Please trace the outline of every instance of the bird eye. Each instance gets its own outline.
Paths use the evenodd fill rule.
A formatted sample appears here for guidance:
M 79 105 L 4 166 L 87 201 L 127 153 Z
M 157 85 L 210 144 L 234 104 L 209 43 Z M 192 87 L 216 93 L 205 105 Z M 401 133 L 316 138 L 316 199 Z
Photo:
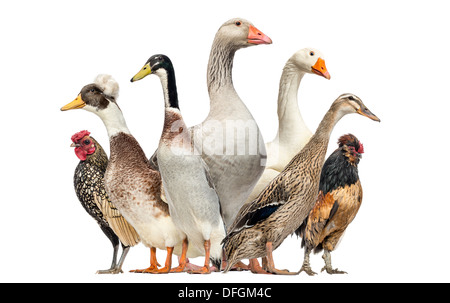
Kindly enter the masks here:
M 314 56 L 315 54 L 312 50 L 310 53 L 310 56 Z
M 90 143 L 90 140 L 86 139 L 85 141 L 84 139 L 84 144 L 87 145 L 91 144 Z
M 90 89 L 90 92 L 95 92 L 95 89 L 91 88 L 93 89 Z
M 240 21 L 236 21 L 235 24 L 236 26 L 240 26 L 241 24 L 241 22 Z

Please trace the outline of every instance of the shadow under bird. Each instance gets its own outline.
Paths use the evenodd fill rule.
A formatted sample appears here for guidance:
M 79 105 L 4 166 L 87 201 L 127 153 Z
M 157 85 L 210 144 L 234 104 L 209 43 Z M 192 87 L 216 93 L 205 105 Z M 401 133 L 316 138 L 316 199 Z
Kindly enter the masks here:
M 81 160 L 76 167 L 73 180 L 76 194 L 83 207 L 97 222 L 103 232 L 111 242 L 114 248 L 112 263 L 110 269 L 97 271 L 98 274 L 117 274 L 122 272 L 122 266 L 130 247 L 135 246 L 140 240 L 138 235 L 134 229 L 123 217 L 117 209 L 111 202 L 104 187 L 104 176 L 108 163 L 107 155 L 101 146 L 94 138 L 90 136 L 90 132 L 85 130 L 75 133 L 71 138 L 72 142 L 71 147 L 75 147 L 75 154 Z M 122 245 L 122 254 L 117 264 L 117 256 L 119 248 L 119 240 Z
M 345 231 L 356 215 L 361 205 L 363 193 L 358 173 L 358 166 L 361 156 L 365 152 L 362 144 L 352 133 L 339 137 L 338 143 L 339 147 L 328 157 L 322 169 L 320 180 L 318 199 L 310 213 L 303 223 L 295 233 L 302 238 L 302 246 L 305 250 L 304 262 L 300 271 L 304 271 L 309 275 L 317 274 L 311 270 L 309 258 L 312 250 L 316 253 L 324 250 L 323 258 L 325 262 L 324 270 L 330 274 L 341 274 L 346 272 L 332 268 L 330 252 L 335 250 Z
M 319 188 L 319 181 L 331 133 L 337 122 L 346 114 L 357 113 L 376 121 L 380 121 L 363 103 L 361 99 L 352 94 L 343 94 L 334 101 L 319 125 L 315 133 L 305 147 L 297 154 L 280 174 L 272 180 L 254 201 L 243 206 L 240 211 L 223 242 L 225 253 L 229 262 L 225 269 L 225 273 L 238 261 L 244 259 L 250 259 L 250 269 L 255 273 L 290 274 L 297 274 L 284 270 L 280 270 L 275 268 L 272 252 L 279 247 L 286 237 L 291 234 L 299 227 L 310 212 L 316 201 Z M 263 268 L 256 266 L 254 259 L 263 257 L 266 264 Z

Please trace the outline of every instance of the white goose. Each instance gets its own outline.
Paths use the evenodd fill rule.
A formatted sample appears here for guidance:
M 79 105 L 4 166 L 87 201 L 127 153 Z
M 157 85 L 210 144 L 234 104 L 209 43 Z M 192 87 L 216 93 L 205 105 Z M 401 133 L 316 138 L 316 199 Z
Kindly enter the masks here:
M 186 252 L 189 246 L 204 247 L 205 262 L 203 267 L 198 270 L 190 271 L 194 273 L 210 273 L 210 260 L 216 268 L 220 269 L 222 257 L 222 247 L 221 242 L 225 236 L 225 230 L 221 215 L 219 200 L 206 165 L 199 154 L 193 150 L 191 135 L 183 120 L 178 104 L 178 100 L 174 68 L 169 58 L 164 55 L 152 55 L 139 73 L 133 77 L 132 82 L 139 80 L 150 74 L 155 74 L 160 78 L 164 93 L 165 107 L 165 116 L 163 130 L 157 152 L 158 163 L 171 216 L 176 226 L 186 234 L 188 239 L 185 243 L 178 271 L 183 271 L 186 264 Z
M 312 136 L 312 132 L 308 128 L 303 119 L 299 109 L 297 96 L 299 87 L 302 79 L 305 74 L 316 74 L 330 80 L 330 75 L 327 70 L 323 56 L 321 52 L 315 49 L 309 48 L 304 48 L 293 54 L 285 64 L 280 80 L 279 86 L 278 103 L 278 114 L 279 126 L 277 135 L 273 141 L 266 143 L 267 159 L 266 167 L 261 177 L 248 198 L 246 204 L 252 202 L 270 182 L 273 179 L 281 172 L 290 161 L 308 142 Z

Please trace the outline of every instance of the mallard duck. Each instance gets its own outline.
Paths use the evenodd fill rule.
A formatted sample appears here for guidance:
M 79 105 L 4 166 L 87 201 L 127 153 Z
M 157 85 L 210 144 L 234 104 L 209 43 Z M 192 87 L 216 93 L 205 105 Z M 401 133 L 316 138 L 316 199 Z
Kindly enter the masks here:
M 221 242 L 225 236 L 224 224 L 222 220 L 219 200 L 207 167 L 198 152 L 193 150 L 191 136 L 181 114 L 178 104 L 178 97 L 174 69 L 171 61 L 167 56 L 159 54 L 151 56 L 139 73 L 132 78 L 132 82 L 139 80 L 150 74 L 155 74 L 160 78 L 164 94 L 165 106 L 165 116 L 163 130 L 157 152 L 157 158 L 170 213 L 176 226 L 186 234 L 189 244 L 205 248 L 205 262 L 203 268 L 192 273 L 210 273 L 210 259 L 216 268 L 220 269 L 222 254 L 222 247 Z M 180 260 L 180 266 L 179 271 L 183 271 L 186 263 L 186 258 Z M 185 250 L 181 255 L 186 256 Z
M 98 270 L 97 274 L 117 274 L 122 272 L 122 266 L 130 247 L 135 246 L 140 240 L 138 235 L 134 229 L 122 216 L 111 202 L 105 190 L 103 181 L 108 162 L 108 158 L 105 152 L 99 143 L 91 136 L 89 131 L 84 130 L 74 134 L 71 138 L 72 142 L 71 147 L 75 147 L 75 154 L 80 160 L 75 170 L 74 176 L 73 180 L 76 194 L 83 207 L 97 222 L 100 228 L 112 243 L 113 247 L 113 257 L 111 267 L 106 270 Z M 122 245 L 122 255 L 117 263 L 117 258 L 120 242 Z
M 144 245 L 150 248 L 151 256 L 151 266 L 144 270 L 136 270 L 136 272 L 166 273 L 170 271 L 174 249 L 180 254 L 183 241 L 187 236 L 175 226 L 169 212 L 168 204 L 161 200 L 161 177 L 158 171 L 153 170 L 144 152 L 137 141 L 132 135 L 127 126 L 124 116 L 117 103 L 118 92 L 119 88 L 118 83 L 109 75 L 99 75 L 92 84 L 85 85 L 75 100 L 61 108 L 62 111 L 81 108 L 95 114 L 101 118 L 107 130 L 110 142 L 110 159 L 105 174 L 104 181 L 106 190 L 111 200 L 124 217 L 135 229 L 139 235 Z M 156 248 L 167 250 L 166 264 L 163 268 L 157 269 Z
M 365 152 L 362 144 L 352 133 L 339 137 L 338 143 L 338 147 L 328 158 L 323 166 L 320 178 L 319 193 L 317 200 L 313 208 L 301 226 L 296 230 L 296 234 L 302 238 L 302 246 L 305 250 L 304 262 L 300 271 L 304 271 L 309 275 L 315 275 L 310 266 L 309 259 L 311 251 L 317 253 L 324 250 L 323 258 L 325 262 L 325 266 L 321 271 L 325 270 L 330 274 L 341 274 L 346 272 L 332 268 L 330 252 L 334 250 L 341 239 L 348 226 L 354 219 L 361 205 L 363 194 L 361 185 L 358 174 L 358 166 L 361 156 Z
M 207 70 L 207 84 L 210 101 L 210 110 L 206 119 L 200 124 L 190 128 L 192 138 L 197 149 L 208 167 L 220 201 L 224 223 L 228 229 L 240 208 L 245 202 L 262 173 L 266 156 L 263 138 L 253 117 L 235 90 L 232 79 L 232 71 L 234 56 L 237 50 L 260 44 L 271 44 L 272 40 L 252 25 L 249 21 L 239 18 L 235 18 L 224 23 L 216 33 L 211 50 Z M 156 151 L 150 162 L 157 166 Z M 249 136 L 244 135 L 249 131 Z
M 266 270 L 260 269 L 253 269 L 257 273 L 294 274 L 290 271 L 275 269 L 272 253 L 283 241 L 286 237 L 294 232 L 298 228 L 309 213 L 315 203 L 319 187 L 319 179 L 331 133 L 336 123 L 346 114 L 357 113 L 376 121 L 380 121 L 363 103 L 360 98 L 352 94 L 343 94 L 334 101 L 319 125 L 314 135 L 303 149 L 298 153 L 278 176 L 272 180 L 254 201 L 243 206 L 240 211 L 223 242 L 228 262 L 225 272 L 229 270 L 238 260 L 265 257 L 267 261 Z
M 306 144 L 312 136 L 312 133 L 304 121 L 299 108 L 297 96 L 299 87 L 302 79 L 305 74 L 315 74 L 330 80 L 330 75 L 326 67 L 323 54 L 318 50 L 311 48 L 305 48 L 298 51 L 291 56 L 284 66 L 279 85 L 278 104 L 278 119 L 279 125 L 276 137 L 270 142 L 266 143 L 267 161 L 265 169 L 261 177 L 248 198 L 247 203 L 252 202 L 267 185 L 274 178 L 282 171 L 289 162 Z

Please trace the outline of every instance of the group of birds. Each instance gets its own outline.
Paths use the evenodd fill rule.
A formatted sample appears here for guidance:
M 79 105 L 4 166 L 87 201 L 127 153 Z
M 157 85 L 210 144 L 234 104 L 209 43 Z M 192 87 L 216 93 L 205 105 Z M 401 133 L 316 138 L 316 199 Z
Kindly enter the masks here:
M 265 145 L 256 122 L 234 88 L 232 78 L 233 57 L 237 50 L 260 44 L 271 44 L 272 40 L 245 19 L 231 19 L 219 28 L 213 42 L 207 70 L 207 84 L 210 101 L 210 113 L 201 124 L 188 128 L 184 121 L 179 106 L 174 67 L 169 58 L 161 54 L 151 56 L 142 68 L 130 81 L 135 82 L 153 73 L 160 78 L 164 96 L 164 125 L 157 150 L 149 160 L 129 129 L 118 103 L 119 84 L 109 75 L 99 74 L 94 82 L 83 87 L 75 100 L 61 108 L 62 111 L 82 108 L 99 116 L 106 127 L 110 143 L 109 159 L 100 144 L 85 129 L 72 136 L 72 145 L 80 161 L 75 171 L 74 179 L 75 191 L 81 203 L 113 244 L 114 250 L 111 268 L 97 273 L 120 273 L 129 248 L 141 242 L 150 249 L 150 267 L 131 272 L 156 273 L 185 272 L 205 274 L 214 271 L 228 271 L 232 269 L 247 269 L 254 273 L 298 274 L 275 268 L 272 253 L 288 235 L 295 233 L 301 238 L 305 253 L 304 262 L 301 271 L 314 275 L 309 263 L 310 252 L 324 250 L 325 269 L 330 274 L 343 272 L 332 268 L 330 255 L 344 231 L 356 215 L 362 200 L 362 192 L 357 166 L 364 150 L 361 142 L 352 134 L 340 136 L 337 148 L 325 162 L 325 157 L 331 133 L 336 123 L 346 114 L 357 113 L 376 121 L 380 121 L 363 103 L 361 99 L 352 94 L 342 94 L 331 105 L 314 134 L 305 125 L 298 107 L 297 94 L 302 77 L 306 74 L 316 74 L 330 80 L 322 54 L 316 49 L 302 49 L 289 58 L 283 70 L 279 86 L 278 105 L 279 128 L 275 139 Z M 217 129 L 225 130 L 229 121 L 245 121 L 244 125 L 236 123 L 237 127 L 253 128 L 250 136 L 235 136 L 236 129 L 217 138 Z M 161 268 L 156 258 L 156 249 L 168 251 L 165 263 Z M 230 153 L 226 148 L 231 139 L 235 149 L 249 150 L 244 154 Z M 201 266 L 190 263 L 189 258 L 205 256 L 205 263 Z M 172 267 L 172 254 L 178 255 L 178 267 Z M 121 258 L 117 261 L 119 243 L 123 248 Z M 262 267 L 257 259 L 262 257 Z M 249 258 L 249 265 L 242 263 Z

